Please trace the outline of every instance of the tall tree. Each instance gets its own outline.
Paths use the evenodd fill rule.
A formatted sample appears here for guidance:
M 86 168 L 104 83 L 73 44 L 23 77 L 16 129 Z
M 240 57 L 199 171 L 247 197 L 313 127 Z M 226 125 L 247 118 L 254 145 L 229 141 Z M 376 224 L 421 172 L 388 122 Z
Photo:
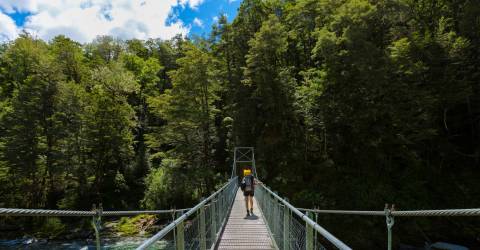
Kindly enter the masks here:
M 62 70 L 63 75 L 65 75 L 67 81 L 75 81 L 76 83 L 80 83 L 84 74 L 86 70 L 83 62 L 85 59 L 83 53 L 82 48 L 80 44 L 64 36 L 58 36 L 53 39 L 50 48 L 54 55 L 59 68 Z
M 58 83 L 62 77 L 55 66 L 44 42 L 33 38 L 25 34 L 18 38 L 10 48 L 6 51 L 7 71 L 9 75 L 10 86 L 14 86 L 11 99 L 11 107 L 4 116 L 5 131 L 2 139 L 4 146 L 4 159 L 9 165 L 11 174 L 15 182 L 14 186 L 18 192 L 28 194 L 22 199 L 17 199 L 14 204 L 21 207 L 55 206 L 54 202 L 46 204 L 48 190 L 52 191 L 55 187 L 53 179 L 58 172 L 55 163 L 55 157 L 57 132 L 54 128 L 55 98 Z
M 125 66 L 134 76 L 139 85 L 139 89 L 138 93 L 134 93 L 129 99 L 130 104 L 134 107 L 137 119 L 137 126 L 135 130 L 135 163 L 130 178 L 130 182 L 138 187 L 137 192 L 140 196 L 144 188 L 144 184 L 143 179 L 149 171 L 150 165 L 149 159 L 150 155 L 149 149 L 146 144 L 145 136 L 149 131 L 149 127 L 159 126 L 152 121 L 147 101 L 148 98 L 153 98 L 158 96 L 163 86 L 158 75 L 163 68 L 156 58 L 143 59 L 137 55 L 129 54 L 124 54 L 122 60 Z M 134 197 L 138 200 L 141 197 Z
M 133 138 L 132 129 L 136 126 L 136 122 L 134 110 L 129 104 L 127 98 L 129 94 L 138 92 L 139 87 L 132 74 L 125 70 L 120 63 L 113 63 L 108 66 L 103 66 L 93 71 L 88 85 L 91 90 L 85 113 L 86 125 L 85 123 L 86 131 L 87 163 L 91 168 L 89 173 L 93 176 L 93 189 L 95 193 L 95 199 L 98 203 L 104 201 L 106 205 L 113 204 L 122 205 L 122 199 L 117 199 L 116 195 L 126 189 L 124 174 L 128 166 L 130 166 L 133 154 Z
M 172 89 L 168 89 L 159 97 L 149 99 L 149 103 L 152 108 L 152 112 L 166 121 L 166 125 L 157 132 L 150 133 L 147 138 L 150 146 L 157 149 L 164 147 L 169 149 L 164 153 L 153 155 L 153 157 L 163 157 L 162 161 L 170 160 L 170 165 L 162 164 L 162 168 L 175 168 L 178 175 L 182 172 L 193 179 L 189 184 L 202 195 L 213 188 L 213 171 L 215 167 L 212 156 L 215 140 L 214 121 L 217 110 L 214 103 L 218 98 L 217 93 L 220 87 L 218 79 L 214 60 L 208 53 L 197 48 L 193 44 L 187 43 L 182 46 L 183 57 L 177 60 L 179 68 L 169 73 L 172 80 Z M 189 190 L 182 187 L 188 183 L 182 183 L 180 179 L 175 185 L 181 190 Z M 152 176 L 160 170 L 164 174 L 172 171 L 158 169 L 153 171 Z
M 279 173 L 274 168 L 284 169 L 289 165 L 287 159 L 283 158 L 286 152 L 295 148 L 295 131 L 299 126 L 293 112 L 293 108 L 295 80 L 291 75 L 290 69 L 286 65 L 284 58 L 287 50 L 287 35 L 284 27 L 276 15 L 272 14 L 268 18 L 262 25 L 260 29 L 249 42 L 250 48 L 246 57 L 245 79 L 244 84 L 253 88 L 253 93 L 250 97 L 249 101 L 254 103 L 255 110 L 250 110 L 251 114 L 246 122 L 252 126 L 253 137 L 257 139 L 256 145 L 258 150 L 263 156 L 265 170 L 264 174 L 268 174 L 269 178 Z M 265 164 L 267 162 L 275 162 L 275 165 Z

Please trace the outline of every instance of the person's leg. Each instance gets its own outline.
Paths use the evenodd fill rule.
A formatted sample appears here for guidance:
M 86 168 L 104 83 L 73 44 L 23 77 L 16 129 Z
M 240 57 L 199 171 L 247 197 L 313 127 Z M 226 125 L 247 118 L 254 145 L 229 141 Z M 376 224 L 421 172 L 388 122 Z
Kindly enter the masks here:
M 249 216 L 249 210 L 250 212 L 249 207 L 249 195 L 246 194 L 244 195 L 245 199 L 245 204 L 247 212 L 247 216 Z
M 250 210 L 251 213 L 253 213 L 253 195 L 249 196 Z

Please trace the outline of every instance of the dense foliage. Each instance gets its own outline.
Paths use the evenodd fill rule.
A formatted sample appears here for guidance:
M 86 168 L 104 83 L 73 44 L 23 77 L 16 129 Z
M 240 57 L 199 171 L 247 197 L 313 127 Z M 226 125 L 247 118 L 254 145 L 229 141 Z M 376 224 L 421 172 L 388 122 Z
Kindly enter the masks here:
M 385 203 L 395 203 L 399 209 L 430 209 L 479 207 L 480 200 L 480 2 L 469 0 L 283 0 L 244 0 L 233 23 L 228 23 L 225 16 L 220 18 L 208 39 L 136 40 L 123 41 L 101 36 L 91 43 L 82 45 L 63 36 L 46 42 L 25 34 L 0 48 L 0 207 L 89 209 L 93 203 L 103 203 L 104 209 L 187 207 L 208 194 L 228 177 L 232 146 L 255 146 L 259 173 L 262 179 L 299 206 L 331 209 L 382 210 Z M 395 244 L 404 243 L 422 245 L 424 241 L 451 241 L 473 246 L 480 246 L 480 221 L 476 219 L 401 219 L 395 225 Z M 320 223 L 347 243 L 358 249 L 379 249 L 385 246 L 384 218 L 322 216 Z

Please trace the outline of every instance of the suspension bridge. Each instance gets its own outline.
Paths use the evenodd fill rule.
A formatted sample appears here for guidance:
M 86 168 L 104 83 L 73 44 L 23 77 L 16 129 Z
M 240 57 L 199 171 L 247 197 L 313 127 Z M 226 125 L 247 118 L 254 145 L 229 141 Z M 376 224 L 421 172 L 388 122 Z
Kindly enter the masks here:
M 318 216 L 324 214 L 336 214 L 366 216 L 384 216 L 388 235 L 387 241 L 388 249 L 392 250 L 392 231 L 395 217 L 408 216 L 480 216 L 480 208 L 472 209 L 428 210 L 412 211 L 396 211 L 394 207 L 386 205 L 384 211 L 366 211 L 326 210 L 297 208 L 260 181 L 256 182 L 253 215 L 247 217 L 243 194 L 239 189 L 239 180 L 237 176 L 237 164 L 246 164 L 252 167 L 253 173 L 257 178 L 255 163 L 255 156 L 253 147 L 237 147 L 234 151 L 234 158 L 231 177 L 222 187 L 193 207 L 186 209 L 139 211 L 104 211 L 100 208 L 95 208 L 91 211 L 52 210 L 32 209 L 0 208 L 0 216 L 81 216 L 93 218 L 92 225 L 95 231 L 97 240 L 97 249 L 101 249 L 99 230 L 101 226 L 101 218 L 111 216 L 129 216 L 141 214 L 174 214 L 174 220 L 136 248 L 137 250 L 150 249 L 175 249 L 179 250 L 192 249 L 198 250 L 217 249 L 223 250 L 232 249 L 279 249 L 292 250 L 335 249 L 348 250 L 352 248 L 329 232 L 317 223 Z

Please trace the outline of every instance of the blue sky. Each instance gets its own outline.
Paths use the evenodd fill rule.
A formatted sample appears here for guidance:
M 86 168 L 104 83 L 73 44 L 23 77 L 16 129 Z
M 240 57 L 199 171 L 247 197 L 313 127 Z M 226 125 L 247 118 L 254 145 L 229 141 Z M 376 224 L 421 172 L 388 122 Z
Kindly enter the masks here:
M 241 0 L 231 1 L 233 0 L 205 0 L 196 10 L 190 8 L 174 7 L 171 13 L 175 13 L 178 17 L 181 20 L 185 23 L 192 25 L 190 32 L 191 34 L 202 35 L 209 35 L 213 23 L 215 18 L 221 13 L 226 14 L 228 19 L 230 23 L 236 15 L 238 7 L 240 6 Z M 195 18 L 197 18 L 202 21 L 203 27 L 194 24 L 193 22 Z
M 0 0 L 0 41 L 13 40 L 23 29 L 47 41 L 57 35 L 62 34 L 80 42 L 88 42 L 100 35 L 110 35 L 125 39 L 137 38 L 141 39 L 154 38 L 168 39 L 179 33 L 186 35 L 193 35 L 208 36 L 212 25 L 221 13 L 226 14 L 229 21 L 233 19 L 242 0 Z

